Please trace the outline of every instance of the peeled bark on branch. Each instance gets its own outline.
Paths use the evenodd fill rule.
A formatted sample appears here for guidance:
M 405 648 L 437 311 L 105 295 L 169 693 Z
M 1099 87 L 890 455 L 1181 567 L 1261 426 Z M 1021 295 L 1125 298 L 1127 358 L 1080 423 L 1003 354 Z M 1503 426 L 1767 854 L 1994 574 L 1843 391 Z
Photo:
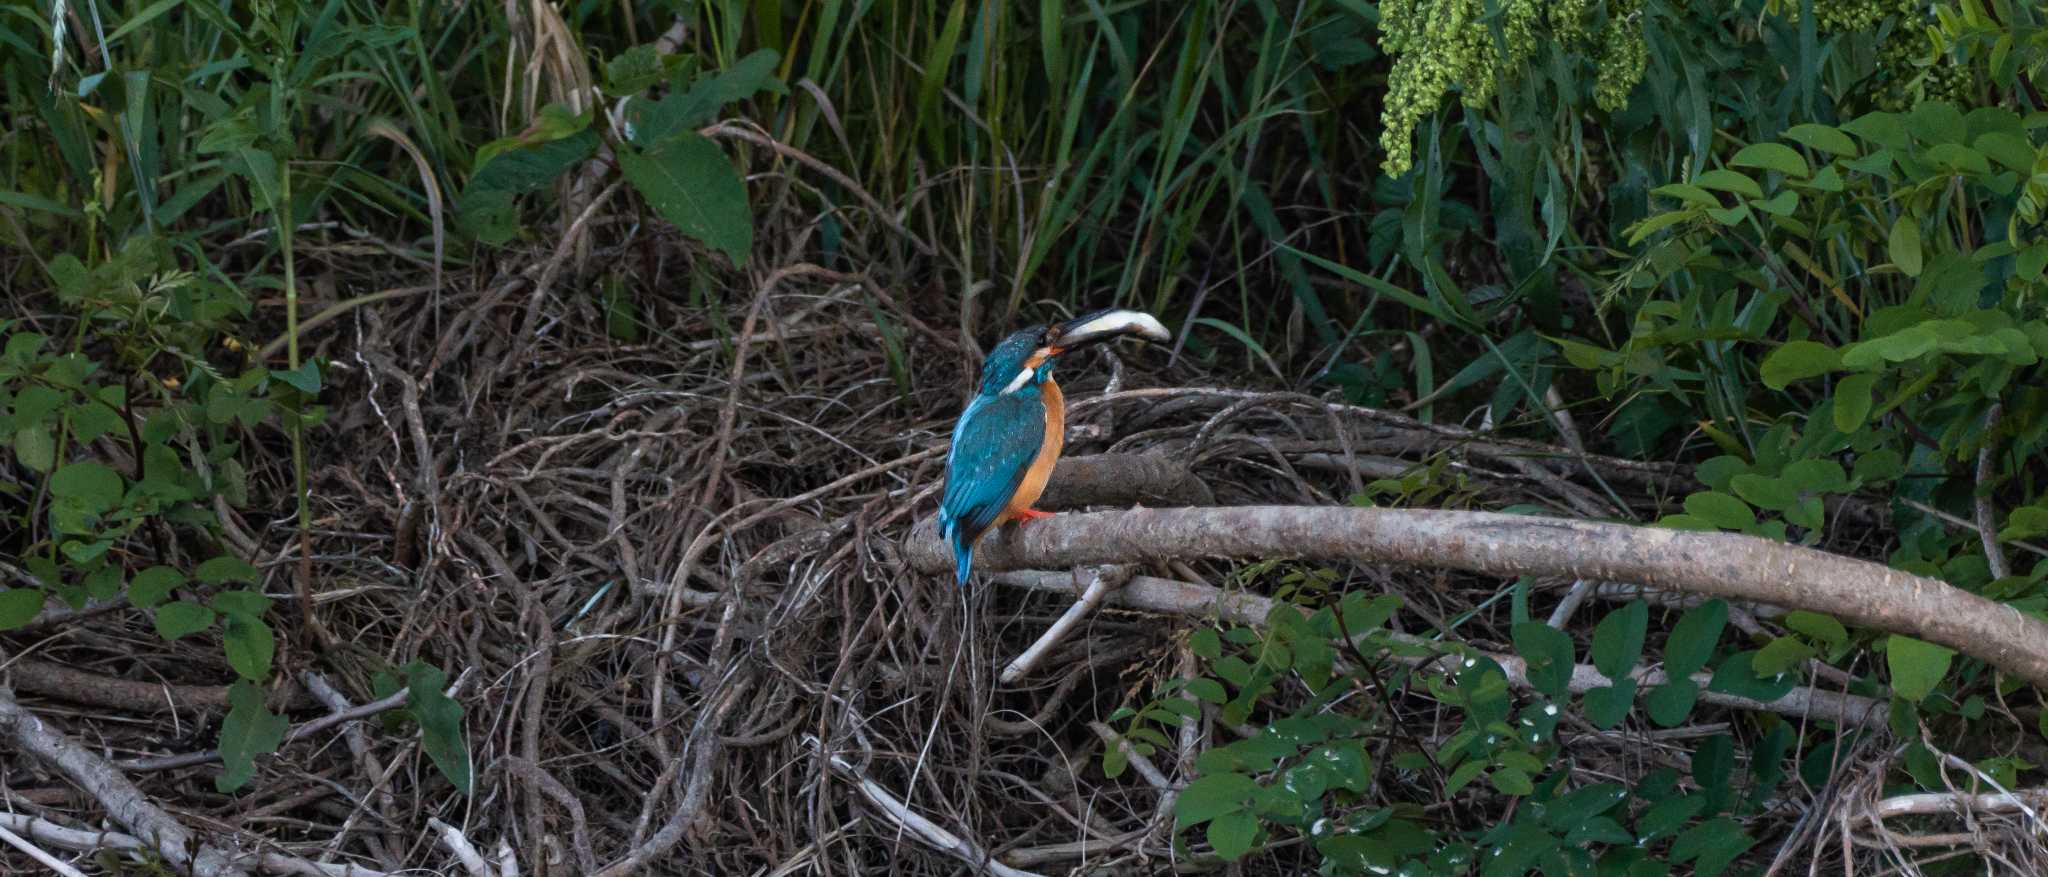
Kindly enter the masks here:
M 1488 512 L 1330 507 L 1252 506 L 1247 507 L 1150 509 L 1067 515 L 1004 528 L 984 539 L 974 557 L 979 570 L 1038 569 L 1204 557 L 1297 557 L 1426 568 L 1449 568 L 1508 577 L 1531 575 L 1616 581 L 1826 613 L 1845 622 L 1907 635 L 1954 649 L 2038 685 L 2048 687 L 2048 623 L 1941 582 L 1860 560 L 1738 534 L 1696 532 Z M 933 574 L 951 569 L 951 560 L 929 519 L 915 529 L 904 554 L 914 568 Z
M 1096 505 L 1130 506 L 1135 505 L 1172 506 L 1205 505 L 1214 503 L 1214 497 L 1207 484 L 1193 474 L 1184 463 L 1165 453 L 1135 453 L 1064 457 L 1059 460 L 1039 505 L 1047 509 L 1065 509 Z

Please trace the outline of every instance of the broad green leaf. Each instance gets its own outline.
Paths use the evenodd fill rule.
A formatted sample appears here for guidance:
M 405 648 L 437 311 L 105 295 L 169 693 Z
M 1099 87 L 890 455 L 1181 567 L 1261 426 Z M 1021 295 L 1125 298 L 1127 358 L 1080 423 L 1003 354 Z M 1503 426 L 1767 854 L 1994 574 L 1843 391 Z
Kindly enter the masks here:
M 1760 675 L 1752 664 L 1758 653 L 1745 650 L 1729 656 L 1718 665 L 1708 690 L 1770 703 L 1781 698 L 1795 686 L 1797 680 L 1789 674 L 1774 674 Z
M 1800 499 L 1797 490 L 1783 479 L 1745 473 L 1734 478 L 1732 484 L 1737 495 L 1758 508 L 1782 512 L 1792 508 Z
M 1610 680 L 1619 680 L 1630 672 L 1642 654 L 1648 621 L 1648 605 L 1643 600 L 1637 599 L 1619 609 L 1612 611 L 1596 625 L 1591 644 L 1591 659 L 1596 668 Z
M 1762 198 L 1762 189 L 1754 179 L 1735 171 L 1724 169 L 1712 169 L 1700 173 L 1691 181 L 1695 186 L 1726 191 L 1752 198 Z
M 1682 833 L 1670 848 L 1672 861 L 1678 863 L 1693 862 L 1696 877 L 1717 877 L 1725 871 L 1730 863 L 1755 843 L 1734 819 L 1723 816 L 1696 825 Z
M 1709 522 L 1721 529 L 1741 531 L 1753 526 L 1757 519 L 1748 505 L 1736 497 L 1716 491 L 1704 491 L 1692 494 L 1686 498 L 1684 505 L 1687 514 Z
M 223 642 L 228 663 L 245 679 L 260 682 L 269 677 L 275 652 L 274 636 L 269 626 L 258 617 L 239 612 L 224 612 L 223 617 Z
M 1185 788 L 1175 802 L 1176 828 L 1183 828 L 1209 820 L 1226 813 L 1238 811 L 1247 807 L 1250 799 L 1258 793 L 1258 785 L 1243 774 L 1225 772 L 1206 774 L 1197 778 Z
M 1728 617 L 1728 606 L 1724 600 L 1715 597 L 1687 611 L 1673 628 L 1668 638 L 1665 652 L 1664 669 L 1673 677 L 1687 676 L 1704 668 L 1718 645 Z
M 1806 160 L 1795 150 L 1782 144 L 1773 142 L 1762 142 L 1749 145 L 1738 151 L 1729 162 L 1735 166 L 1759 168 L 1783 173 L 1788 176 L 1802 179 L 1810 176 L 1811 170 Z
M 1623 678 L 1616 681 L 1616 685 L 1592 689 L 1586 692 L 1583 701 L 1585 718 L 1598 729 L 1605 730 L 1615 727 L 1624 719 L 1631 708 L 1636 694 L 1637 684 L 1634 679 Z
M 1840 622 L 1831 616 L 1804 610 L 1794 610 L 1784 617 L 1783 622 L 1788 628 L 1805 635 L 1814 640 L 1832 647 L 1844 644 L 1848 641 L 1848 632 Z
M 94 510 L 105 510 L 113 508 L 121 502 L 124 490 L 123 478 L 112 469 L 100 463 L 89 461 L 83 461 L 62 466 L 50 478 L 50 494 L 57 498 L 77 501 Z
M 1670 197 L 1683 202 L 1705 207 L 1722 207 L 1722 203 L 1718 198 L 1700 187 L 1683 183 L 1674 183 L 1660 186 L 1652 190 L 1652 194 Z
M 1932 692 L 1946 674 L 1955 655 L 1953 650 L 1906 636 L 1894 634 L 1887 641 L 1886 658 L 1894 694 L 1908 701 L 1919 701 Z
M 1190 636 L 1190 649 L 1198 657 L 1208 660 L 1215 660 L 1221 656 L 1221 646 L 1219 638 L 1213 629 L 1205 627 L 1196 630 Z
M 1235 861 L 1249 852 L 1257 831 L 1257 820 L 1254 814 L 1248 811 L 1235 811 L 1218 816 L 1209 823 L 1206 834 L 1208 841 L 1219 857 L 1227 861 Z
M 1919 277 L 1923 268 L 1923 254 L 1918 221 L 1908 213 L 1902 213 L 1892 225 L 1888 237 L 1889 258 L 1907 276 Z
M 269 374 L 271 378 L 282 382 L 308 395 L 318 395 L 322 385 L 320 368 L 315 360 L 306 359 L 297 370 L 270 370 Z
M 1573 666 L 1573 647 L 1569 635 L 1545 624 L 1531 621 L 1513 625 L 1512 635 L 1516 652 L 1527 663 L 1527 674 L 1531 683 L 1537 690 L 1554 699 L 1561 699 L 1567 694 Z
M 1793 126 L 1785 131 L 1784 136 L 1815 150 L 1853 157 L 1859 155 L 1860 151 L 1853 140 L 1838 129 L 1824 125 L 1808 123 Z
M 632 47 L 607 60 L 605 64 L 605 91 L 615 98 L 639 93 L 665 78 L 661 58 L 654 44 L 648 43 Z
M 200 563 L 194 573 L 198 581 L 211 584 L 235 581 L 254 584 L 259 580 L 260 573 L 254 566 L 239 558 L 229 555 L 222 555 Z
M 1212 704 L 1221 705 L 1228 700 L 1227 693 L 1221 684 L 1215 680 L 1204 677 L 1199 677 L 1188 681 L 1185 687 L 1188 693 L 1197 699 Z
M 42 590 L 32 587 L 17 587 L 0 591 L 0 631 L 13 630 L 26 625 L 35 619 L 45 605 L 46 595 Z
M 447 677 L 444 671 L 418 661 L 408 665 L 408 710 L 421 725 L 423 748 L 439 772 L 465 796 L 472 792 L 472 768 L 465 738 L 462 733 L 463 706 L 446 695 Z
M 1815 493 L 1834 493 L 1846 491 L 1849 486 L 1848 476 L 1839 464 L 1833 460 L 1822 458 L 1810 458 L 1793 461 L 1784 467 L 1780 479 L 1794 490 Z
M 1866 372 L 1849 375 L 1841 379 L 1837 384 L 1832 416 L 1835 429 L 1845 434 L 1853 433 L 1867 422 L 1872 409 L 1874 384 L 1880 375 Z
M 1528 773 L 1518 768 L 1505 767 L 1494 771 L 1488 777 L 1493 786 L 1501 793 L 1512 796 L 1525 796 L 1533 794 L 1535 790 L 1534 782 Z
M 154 621 L 158 635 L 167 640 L 175 640 L 187 635 L 205 630 L 212 625 L 216 617 L 213 610 L 187 601 L 178 601 L 159 606 L 155 611 Z
M 773 49 L 756 50 L 724 70 L 711 74 L 685 88 L 675 87 L 668 96 L 658 101 L 634 99 L 627 104 L 627 134 L 632 143 L 643 148 L 657 148 L 671 138 L 695 133 L 698 128 L 713 120 L 726 105 L 749 98 L 764 90 L 777 94 L 787 94 L 786 87 L 773 76 L 780 56 Z
M 254 775 L 254 761 L 257 756 L 274 753 L 281 744 L 290 723 L 285 717 L 270 712 L 265 705 L 262 689 L 254 683 L 245 680 L 235 683 L 229 690 L 230 710 L 223 721 L 219 748 L 224 766 L 224 772 L 215 779 L 216 789 L 223 793 L 231 793 L 246 784 Z
M 1756 652 L 1752 660 L 1752 670 L 1761 675 L 1774 676 L 1788 672 L 1805 661 L 1816 656 L 1817 652 L 1811 645 L 1796 637 L 1786 636 L 1775 638 Z
M 17 429 L 14 434 L 13 446 L 17 459 L 28 469 L 39 472 L 48 472 L 55 463 L 56 447 L 53 433 L 47 425 L 38 424 Z
M 727 155 L 709 140 L 687 133 L 675 136 L 646 152 L 623 146 L 617 156 L 626 178 L 657 212 L 689 236 L 725 253 L 737 265 L 744 265 L 753 241 L 753 220 L 745 186 Z
M 1666 728 L 1679 726 L 1687 720 L 1699 693 L 1698 685 L 1690 679 L 1674 676 L 1665 683 L 1649 691 L 1644 700 L 1645 712 L 1653 723 Z
M 1775 390 L 1781 390 L 1794 381 L 1831 372 L 1842 366 L 1841 353 L 1835 349 L 1814 341 L 1798 340 L 1781 345 L 1765 357 L 1760 366 L 1761 377 L 1765 385 Z
M 129 602 L 137 608 L 150 609 L 163 602 L 173 590 L 183 585 L 186 581 L 184 575 L 171 567 L 158 565 L 142 570 L 131 581 L 128 588 Z

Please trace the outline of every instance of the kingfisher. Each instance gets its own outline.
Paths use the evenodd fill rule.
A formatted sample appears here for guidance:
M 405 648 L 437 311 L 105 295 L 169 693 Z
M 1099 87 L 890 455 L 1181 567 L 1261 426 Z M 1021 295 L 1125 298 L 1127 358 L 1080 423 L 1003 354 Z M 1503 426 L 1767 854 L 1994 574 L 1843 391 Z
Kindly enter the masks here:
M 942 537 L 949 543 L 955 557 L 957 585 L 967 585 L 975 545 L 983 536 L 1005 522 L 1035 520 L 1052 514 L 1032 508 L 1043 493 L 1066 437 L 1064 396 L 1051 374 L 1057 357 L 1086 346 L 1129 335 L 1159 342 L 1170 340 L 1171 334 L 1154 316 L 1134 310 L 1105 309 L 1062 323 L 1019 330 L 1006 338 L 986 357 L 978 390 L 957 421 L 947 462 L 946 480 L 938 518 Z

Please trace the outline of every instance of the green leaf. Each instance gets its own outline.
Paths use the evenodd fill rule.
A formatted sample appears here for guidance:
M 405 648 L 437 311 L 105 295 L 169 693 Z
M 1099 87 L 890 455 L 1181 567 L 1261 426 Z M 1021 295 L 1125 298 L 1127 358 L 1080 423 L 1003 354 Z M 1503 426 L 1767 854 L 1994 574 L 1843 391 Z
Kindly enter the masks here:
M 1752 664 L 1758 652 L 1746 651 L 1736 653 L 1723 660 L 1715 671 L 1709 690 L 1769 703 L 1785 696 L 1797 683 L 1793 676 L 1775 673 L 1761 676 Z
M 212 625 L 216 617 L 213 610 L 187 601 L 177 601 L 157 607 L 154 618 L 156 630 L 161 638 L 168 640 L 175 640 L 187 635 L 205 630 Z
M 215 779 L 216 789 L 223 793 L 231 793 L 244 785 L 253 777 L 255 757 L 273 753 L 278 749 L 289 726 L 287 718 L 270 712 L 265 705 L 262 689 L 254 683 L 246 680 L 234 683 L 229 692 L 230 709 L 223 722 L 219 747 L 224 767 L 223 773 Z
M 1234 861 L 1244 856 L 1250 851 L 1257 829 L 1257 819 L 1250 811 L 1237 811 L 1220 815 L 1210 822 L 1206 832 L 1208 841 L 1218 856 L 1227 861 Z
M 1687 611 L 1673 628 L 1667 640 L 1664 668 L 1667 673 L 1674 677 L 1688 676 L 1704 667 L 1717 646 L 1728 617 L 1728 606 L 1724 600 L 1716 598 L 1707 601 Z
M 1198 657 L 1208 660 L 1215 660 L 1221 656 L 1221 646 L 1219 638 L 1213 629 L 1205 627 L 1193 632 L 1190 636 L 1190 649 Z
M 444 672 L 430 665 L 417 661 L 407 666 L 408 687 L 408 709 L 421 726 L 423 748 L 439 772 L 465 796 L 472 793 L 471 761 L 462 729 L 463 706 L 446 695 L 447 677 Z
M 1219 705 L 1226 703 L 1228 699 L 1226 691 L 1221 684 L 1215 680 L 1203 677 L 1188 680 L 1184 690 L 1197 699 L 1209 703 Z
M 1891 227 L 1888 238 L 1889 255 L 1893 263 L 1907 276 L 1918 277 L 1923 269 L 1923 254 L 1918 221 L 1908 213 L 1901 213 Z
M 1700 206 L 1717 208 L 1723 206 L 1721 200 L 1701 187 L 1683 183 L 1665 184 L 1650 191 L 1652 194 L 1670 197 L 1682 202 Z
M 1539 622 L 1532 621 L 1513 624 L 1512 635 L 1516 652 L 1527 664 L 1527 675 L 1532 685 L 1539 691 L 1552 698 L 1563 698 L 1568 692 L 1573 665 L 1573 646 L 1570 637 L 1562 631 Z
M 1867 422 L 1873 403 L 1873 391 L 1879 373 L 1859 373 L 1843 377 L 1837 385 L 1832 415 L 1835 428 L 1845 434 L 1853 433 Z
M 1695 862 L 1694 873 L 1699 877 L 1718 877 L 1731 862 L 1755 843 L 1742 829 L 1739 823 L 1724 815 L 1696 825 L 1682 833 L 1671 847 L 1671 860 L 1676 863 Z
M 660 56 L 655 45 L 650 43 L 632 47 L 607 60 L 605 64 L 606 92 L 615 98 L 638 93 L 659 82 L 665 77 Z
M 657 148 L 672 137 L 695 134 L 696 129 L 709 122 L 728 104 L 746 99 L 763 90 L 778 94 L 787 94 L 786 87 L 773 76 L 779 57 L 772 49 L 757 49 L 728 68 L 698 81 L 686 89 L 677 88 L 660 101 L 632 100 L 627 105 L 627 132 L 632 143 L 645 148 Z
M 1774 390 L 1782 390 L 1793 381 L 1828 373 L 1842 367 L 1841 354 L 1835 349 L 1814 341 L 1798 340 L 1780 346 L 1765 357 L 1759 369 L 1764 384 Z
M 1752 660 L 1752 668 L 1758 675 L 1773 676 L 1786 673 L 1805 661 L 1816 656 L 1817 652 L 1812 646 L 1796 637 L 1776 637 L 1756 652 Z
M 1183 789 L 1175 804 L 1177 827 L 1182 828 L 1210 820 L 1220 815 L 1246 808 L 1250 798 L 1258 793 L 1258 785 L 1243 774 L 1223 772 L 1202 775 Z
M 1585 694 L 1583 700 L 1585 718 L 1598 729 L 1605 730 L 1613 728 L 1623 720 L 1631 708 L 1636 694 L 1637 682 L 1630 678 L 1620 678 L 1615 685 L 1588 690 Z
M 1527 796 L 1533 794 L 1535 790 L 1534 782 L 1525 771 L 1515 768 L 1501 768 L 1490 773 L 1488 779 L 1496 789 L 1504 794 L 1512 796 Z
M 1619 680 L 1630 672 L 1642 654 L 1648 621 L 1648 605 L 1642 599 L 1638 599 L 1610 613 L 1596 626 L 1591 645 L 1591 659 L 1598 670 L 1610 680 Z
M 271 378 L 282 382 L 308 395 L 317 395 L 321 388 L 321 373 L 316 360 L 306 359 L 297 370 L 270 370 L 269 374 Z
M 120 504 L 124 490 L 123 478 L 112 469 L 98 462 L 85 461 L 62 466 L 50 477 L 50 495 L 60 499 L 76 500 L 95 510 L 108 510 Z
M 36 618 L 45 604 L 46 596 L 42 590 L 32 587 L 17 587 L 0 591 L 0 631 L 12 630 L 25 626 Z
M 1782 512 L 1792 508 L 1799 500 L 1798 491 L 1785 480 L 1746 473 L 1733 478 L 1732 485 L 1738 496 L 1760 508 Z
M 1688 678 L 1673 676 L 1665 683 L 1651 690 L 1645 697 L 1645 712 L 1654 723 L 1662 727 L 1675 727 L 1685 722 L 1697 700 L 1699 689 L 1697 683 Z
M 211 607 L 222 613 L 239 613 L 260 619 L 271 608 L 273 601 L 255 589 L 218 592 L 211 601 Z
M 254 584 L 259 580 L 260 573 L 254 566 L 239 558 L 229 555 L 222 555 L 203 562 L 195 569 L 195 576 L 201 583 L 215 584 L 234 581 Z
M 1722 529 L 1740 531 L 1745 530 L 1755 524 L 1756 518 L 1749 506 L 1738 498 L 1716 491 L 1704 491 L 1692 494 L 1686 498 L 1684 505 L 1687 514 L 1705 520 Z
M 1824 125 L 1808 123 L 1794 126 L 1786 130 L 1783 136 L 1815 150 L 1851 157 L 1859 155 L 1860 151 L 1853 140 L 1838 129 Z
M 501 244 L 517 233 L 513 196 L 544 190 L 564 173 L 594 155 L 602 141 L 596 132 L 586 129 L 569 136 L 540 143 L 504 148 L 481 163 L 464 188 L 458 203 L 458 223 L 471 234 L 489 244 Z
M 1749 145 L 1738 151 L 1729 162 L 1735 166 L 1760 168 L 1779 172 L 1795 178 L 1807 178 L 1812 172 L 1806 160 L 1795 150 L 1782 144 L 1773 142 L 1763 142 Z
M 223 642 L 228 663 L 245 679 L 260 682 L 269 677 L 275 652 L 274 632 L 260 618 L 240 612 L 225 612 L 223 616 Z
M 186 580 L 182 573 L 170 567 L 158 565 L 150 567 L 138 573 L 130 583 L 128 589 L 129 602 L 137 608 L 146 609 L 154 608 L 168 598 L 170 592 L 184 584 Z
M 56 446 L 53 434 L 47 425 L 38 424 L 17 429 L 14 434 L 13 447 L 18 460 L 26 467 L 36 472 L 48 472 L 55 463 Z
M 1805 610 L 1793 610 L 1783 617 L 1783 623 L 1790 629 L 1805 635 L 1818 642 L 1834 647 L 1846 644 L 1848 640 L 1848 633 L 1844 626 L 1832 616 Z
M 1955 655 L 1953 650 L 1906 636 L 1894 634 L 1890 636 L 1887 644 L 1886 658 L 1894 694 L 1908 701 L 1919 701 L 1932 692 L 1946 674 Z
M 1702 172 L 1692 180 L 1693 184 L 1701 187 L 1730 192 L 1752 198 L 1762 198 L 1762 189 L 1755 180 L 1741 173 L 1725 169 L 1713 169 Z
M 617 155 L 624 175 L 658 213 L 687 235 L 725 253 L 737 265 L 744 265 L 753 241 L 752 216 L 745 185 L 724 152 L 712 142 L 692 134 L 681 134 L 644 153 L 626 146 Z

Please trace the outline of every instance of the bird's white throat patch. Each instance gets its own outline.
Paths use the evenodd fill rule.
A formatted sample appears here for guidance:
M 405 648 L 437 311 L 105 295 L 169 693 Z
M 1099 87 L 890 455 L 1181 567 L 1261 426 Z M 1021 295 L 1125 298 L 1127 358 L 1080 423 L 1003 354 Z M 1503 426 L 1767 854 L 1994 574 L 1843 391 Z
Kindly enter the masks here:
M 1029 383 L 1037 369 L 1025 368 L 1001 391 L 1000 395 L 1010 395 L 1020 390 Z

